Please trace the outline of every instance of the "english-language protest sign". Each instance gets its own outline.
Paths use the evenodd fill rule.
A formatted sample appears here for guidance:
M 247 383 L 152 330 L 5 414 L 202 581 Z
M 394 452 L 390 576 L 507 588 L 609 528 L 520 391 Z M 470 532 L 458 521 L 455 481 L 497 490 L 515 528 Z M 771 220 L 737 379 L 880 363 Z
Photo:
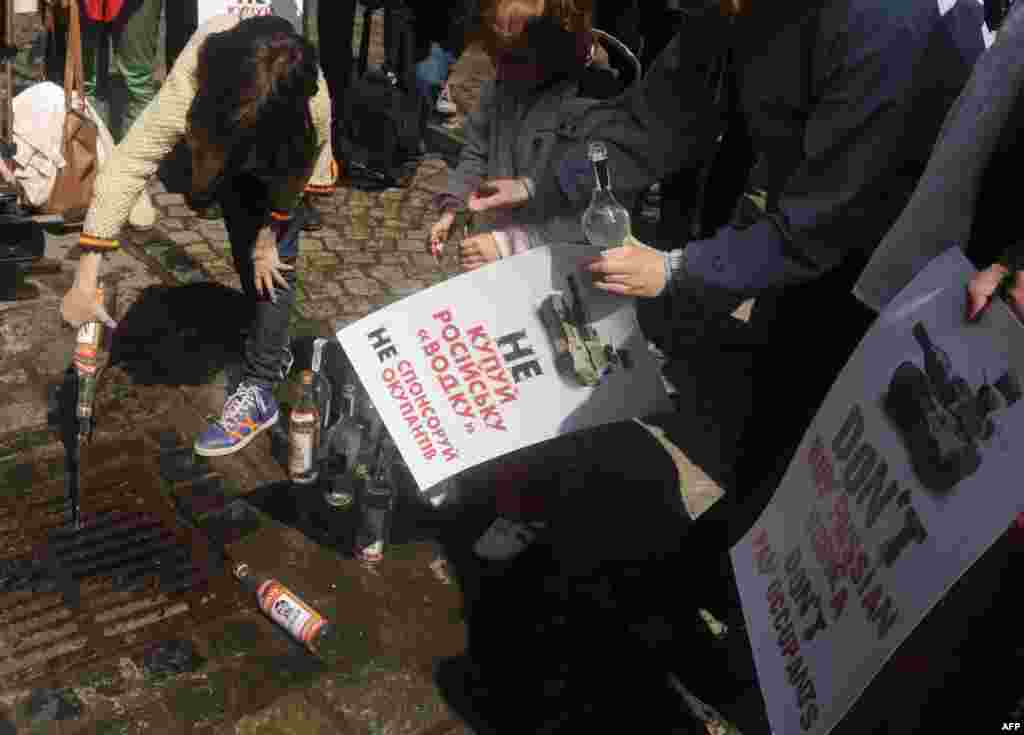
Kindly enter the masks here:
M 970 566 L 1005 532 L 1024 504 L 1019 478 L 1024 424 L 1021 377 L 1024 372 L 1024 329 L 1003 302 L 994 303 L 978 323 L 966 323 L 966 284 L 974 271 L 958 249 L 934 260 L 879 317 L 841 373 L 806 434 L 773 499 L 752 529 L 731 551 L 758 674 L 775 735 L 825 735 L 842 719 L 899 645 Z
M 580 266 L 594 251 L 582 246 L 559 245 L 535 250 L 453 278 L 406 298 L 340 330 L 337 336 L 422 492 L 467 468 L 535 443 L 598 424 L 637 417 L 671 408 L 658 368 L 639 329 L 632 300 L 597 290 Z
M 301 30 L 301 19 L 303 7 L 303 0 L 198 0 L 198 23 L 201 25 L 215 16 L 227 14 L 239 16 L 243 19 L 263 15 L 276 15 L 290 21 L 297 29 Z

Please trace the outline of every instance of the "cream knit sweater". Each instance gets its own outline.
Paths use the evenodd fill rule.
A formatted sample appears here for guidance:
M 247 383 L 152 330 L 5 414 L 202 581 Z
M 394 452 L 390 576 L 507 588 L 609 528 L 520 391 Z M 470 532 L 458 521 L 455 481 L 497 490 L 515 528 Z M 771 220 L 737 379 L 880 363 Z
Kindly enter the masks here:
M 82 246 L 91 249 L 111 250 L 119 247 L 118 237 L 133 207 L 161 162 L 185 136 L 187 115 L 197 90 L 195 81 L 199 48 L 208 35 L 228 30 L 238 24 L 239 16 L 224 15 L 211 18 L 197 30 L 179 56 L 157 95 L 141 114 L 126 136 L 100 171 L 95 181 L 94 193 L 80 240 Z M 330 193 L 333 189 L 336 172 L 331 146 L 331 106 L 325 79 L 321 73 L 317 93 L 309 103 L 320 152 L 311 177 L 300 183 L 296 196 L 306 190 L 319 193 Z M 288 187 L 291 182 L 287 173 L 283 171 L 281 184 Z

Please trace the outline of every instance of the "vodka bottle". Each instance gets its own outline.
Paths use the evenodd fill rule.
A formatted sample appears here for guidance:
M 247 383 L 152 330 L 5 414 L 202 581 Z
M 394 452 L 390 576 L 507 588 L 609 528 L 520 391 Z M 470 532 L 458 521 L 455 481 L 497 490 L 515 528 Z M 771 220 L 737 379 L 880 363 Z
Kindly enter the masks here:
M 607 149 L 604 143 L 596 141 L 590 144 L 588 153 L 595 179 L 595 184 L 590 203 L 582 216 L 582 224 L 584 232 L 590 244 L 603 250 L 621 246 L 631 232 L 629 211 L 614 197 L 611 184 Z
M 259 607 L 268 617 L 284 629 L 296 640 L 316 654 L 325 654 L 332 650 L 331 642 L 336 638 L 335 629 L 326 618 L 306 603 L 296 594 L 275 579 L 254 573 L 246 563 L 239 563 L 234 568 L 234 575 L 246 588 L 256 596 Z
M 88 435 L 92 426 L 93 408 L 96 389 L 100 350 L 103 342 L 103 324 L 97 320 L 83 324 L 78 328 L 75 352 L 73 361 L 78 380 L 78 400 L 76 408 L 76 414 L 80 424 L 80 432 L 84 435 Z M 104 289 L 98 284 L 96 294 L 97 303 L 104 304 Z
M 315 483 L 318 476 L 316 461 L 317 440 L 319 433 L 319 413 L 314 394 L 314 376 L 312 370 L 305 370 L 302 375 L 302 389 L 301 400 L 291 413 L 289 436 L 289 476 L 294 483 L 306 485 Z

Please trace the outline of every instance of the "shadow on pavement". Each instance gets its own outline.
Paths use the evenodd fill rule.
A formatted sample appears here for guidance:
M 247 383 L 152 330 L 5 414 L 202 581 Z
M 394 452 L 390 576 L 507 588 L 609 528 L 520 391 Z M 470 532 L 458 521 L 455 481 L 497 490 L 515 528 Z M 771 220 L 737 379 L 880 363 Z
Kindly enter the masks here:
M 242 351 L 243 332 L 251 321 L 252 305 L 241 293 L 217 284 L 201 283 L 175 287 L 153 286 L 144 290 L 119 323 L 111 344 L 111 364 L 121 366 L 137 385 L 199 385 L 209 382 L 215 373 L 239 361 Z
M 361 517 L 359 497 L 348 509 L 333 508 L 324 499 L 324 485 L 303 486 L 284 481 L 265 484 L 243 496 L 245 502 L 280 523 L 298 530 L 311 540 L 344 556 L 352 557 Z M 438 513 L 414 497 L 407 487 L 398 491 L 391 522 L 389 547 L 438 539 L 441 518 Z
M 629 625 L 636 608 L 628 599 L 634 594 L 645 596 L 626 569 L 607 569 L 587 580 L 561 578 L 549 548 L 537 544 L 508 563 L 487 562 L 457 552 L 451 543 L 444 546 L 464 593 L 469 646 L 466 654 L 440 661 L 435 670 L 435 683 L 449 707 L 478 734 L 613 732 L 700 733 L 704 730 L 686 710 L 684 702 L 670 689 L 660 651 Z

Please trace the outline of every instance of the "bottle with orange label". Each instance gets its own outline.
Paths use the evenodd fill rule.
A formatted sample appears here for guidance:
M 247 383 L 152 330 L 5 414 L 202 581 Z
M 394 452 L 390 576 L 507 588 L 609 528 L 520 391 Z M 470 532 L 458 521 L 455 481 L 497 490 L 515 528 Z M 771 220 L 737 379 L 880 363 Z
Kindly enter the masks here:
M 337 638 L 335 630 L 326 618 L 307 604 L 297 595 L 275 579 L 253 573 L 248 564 L 239 562 L 234 568 L 234 575 L 245 587 L 256 595 L 258 604 L 266 615 L 312 652 L 327 657 L 333 653 L 333 643 Z
M 76 414 L 80 424 L 80 430 L 83 435 L 88 435 L 91 428 L 99 362 L 99 355 L 103 338 L 103 324 L 97 320 L 80 325 L 77 333 L 74 363 L 78 378 L 78 395 Z M 104 304 L 104 292 L 102 285 L 98 285 L 96 295 L 97 303 Z

